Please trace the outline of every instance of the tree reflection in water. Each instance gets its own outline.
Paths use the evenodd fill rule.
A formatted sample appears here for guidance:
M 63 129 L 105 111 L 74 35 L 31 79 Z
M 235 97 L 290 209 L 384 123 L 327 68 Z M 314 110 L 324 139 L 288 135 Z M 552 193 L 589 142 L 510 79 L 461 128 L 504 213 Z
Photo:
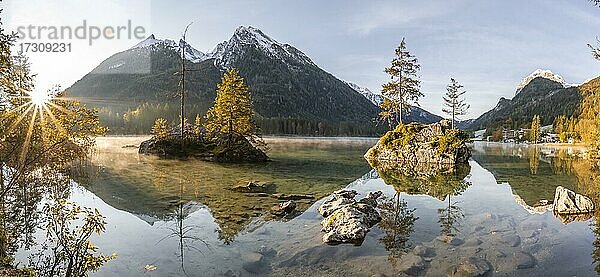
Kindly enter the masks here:
M 449 236 L 455 236 L 459 231 L 458 226 L 460 225 L 459 220 L 464 219 L 464 214 L 462 211 L 461 207 L 457 206 L 458 202 L 452 202 L 451 199 L 452 195 L 450 193 L 447 197 L 448 205 L 444 208 L 438 208 L 439 219 L 438 222 L 440 224 L 441 234 Z
M 408 240 L 413 231 L 413 224 L 419 218 L 414 216 L 414 209 L 408 209 L 406 201 L 400 200 L 400 192 L 414 195 L 425 194 L 440 200 L 449 200 L 446 208 L 437 209 L 440 216 L 439 222 L 443 234 L 454 235 L 458 232 L 457 224 L 460 219 L 464 218 L 462 211 L 455 201 L 453 204 L 451 197 L 461 194 L 471 183 L 464 180 L 470 172 L 470 165 L 462 165 L 419 164 L 408 165 L 389 163 L 380 163 L 375 168 L 385 183 L 394 187 L 397 193 L 394 200 L 388 200 L 381 205 L 382 221 L 379 226 L 387 233 L 381 241 L 390 253 L 390 260 L 393 261 L 401 256 L 408 247 Z
M 394 264 L 406 251 L 410 246 L 409 239 L 414 230 L 413 226 L 418 217 L 414 216 L 415 209 L 409 209 L 407 205 L 406 201 L 400 199 L 400 193 L 396 193 L 393 198 L 384 198 L 378 205 L 382 219 L 378 226 L 386 233 L 380 240 L 381 242 L 389 253 L 389 260 Z
M 534 148 L 529 151 L 529 156 L 530 170 L 531 174 L 536 175 L 538 172 L 540 161 L 540 150 L 538 146 L 536 145 L 535 144 Z
M 37 170 L 20 175 L 18 181 L 13 182 L 12 187 L 3 187 L 2 194 L 0 198 L 0 259 L 3 266 L 11 267 L 13 263 L 13 257 L 18 249 L 31 250 L 28 267 L 36 272 L 37 276 L 57 276 L 60 271 L 60 276 L 81 276 L 90 271 L 96 271 L 106 262 L 113 259 L 115 255 L 105 256 L 98 252 L 98 248 L 89 242 L 90 237 L 95 234 L 99 235 L 104 232 L 106 223 L 103 216 L 95 209 L 80 207 L 75 204 L 66 201 L 71 191 L 71 180 L 65 173 L 49 168 L 42 168 Z M 3 173 L 3 178 L 15 177 L 13 168 L 5 167 Z M 36 231 L 41 231 L 45 236 L 45 240 L 40 242 L 33 239 Z
M 596 208 L 600 200 L 600 161 L 594 160 L 570 159 L 568 165 L 563 163 L 561 168 L 571 170 L 576 175 L 578 182 L 578 193 L 585 195 L 591 198 L 596 205 Z M 595 241 L 593 242 L 594 248 L 592 255 L 594 260 L 596 273 L 600 274 L 600 212 L 597 208 L 593 215 L 593 219 L 590 224 L 590 226 L 595 235 Z M 570 218 L 571 221 L 579 219 L 577 218 Z
M 160 239 L 157 244 L 169 239 L 176 238 L 178 242 L 179 250 L 178 256 L 180 260 L 181 270 L 187 277 L 188 275 L 185 268 L 185 251 L 196 251 L 203 254 L 203 250 L 199 247 L 199 243 L 210 250 L 210 245 L 198 235 L 194 235 L 204 226 L 194 225 L 185 225 L 185 219 L 193 211 L 196 204 L 192 202 L 188 202 L 184 199 L 185 189 L 184 181 L 180 178 L 179 181 L 179 197 L 177 206 L 175 210 L 173 225 L 168 227 L 170 233 L 166 236 Z

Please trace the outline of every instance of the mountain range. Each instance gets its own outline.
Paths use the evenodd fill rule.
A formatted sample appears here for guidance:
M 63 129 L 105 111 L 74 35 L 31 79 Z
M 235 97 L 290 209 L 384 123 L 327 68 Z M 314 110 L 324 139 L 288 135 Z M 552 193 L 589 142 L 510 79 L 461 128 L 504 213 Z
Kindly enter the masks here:
M 117 132 L 147 132 L 156 117 L 161 116 L 173 121 L 177 121 L 177 114 L 175 93 L 178 89 L 180 64 L 179 51 L 184 48 L 186 66 L 189 70 L 186 74 L 186 100 L 189 105 L 186 117 L 194 118 L 196 114 L 204 114 L 214 101 L 217 86 L 224 71 L 236 67 L 250 89 L 259 125 L 265 133 L 283 134 L 352 135 L 372 135 L 383 132 L 383 126 L 375 127 L 373 121 L 379 111 L 378 105 L 382 96 L 350 82 L 345 82 L 320 68 L 306 55 L 295 47 L 274 40 L 257 28 L 240 26 L 234 32 L 231 38 L 216 45 L 213 50 L 205 53 L 180 40 L 158 39 L 153 35 L 129 49 L 112 55 L 66 90 L 70 96 L 101 109 L 101 119 Z M 442 118 L 415 106 L 405 120 L 426 123 L 438 121 Z
M 567 84 L 562 77 L 547 70 L 540 70 L 538 69 L 523 79 L 517 86 L 516 94 L 512 99 L 500 98 L 496 106 L 468 124 L 464 127 L 472 130 L 487 129 L 487 133 L 504 128 L 513 129 L 530 126 L 533 115 L 539 115 L 541 120 L 542 125 L 549 125 L 553 123 L 555 118 L 561 115 L 570 116 L 575 116 L 582 99 L 578 85 Z

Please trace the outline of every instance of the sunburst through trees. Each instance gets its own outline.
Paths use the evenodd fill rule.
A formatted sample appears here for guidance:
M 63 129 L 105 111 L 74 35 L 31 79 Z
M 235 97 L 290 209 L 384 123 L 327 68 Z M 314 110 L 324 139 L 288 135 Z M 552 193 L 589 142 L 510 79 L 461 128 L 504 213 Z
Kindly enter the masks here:
M 52 223 L 54 219 L 44 218 L 37 220 L 42 211 L 38 209 L 43 198 L 49 203 L 61 203 L 68 194 L 70 183 L 64 173 L 76 161 L 85 159 L 95 144 L 95 137 L 105 133 L 106 129 L 100 126 L 97 111 L 88 109 L 74 100 L 65 97 L 59 85 L 47 90 L 36 88 L 34 84 L 35 75 L 31 73 L 28 59 L 21 54 L 13 55 L 10 50 L 16 38 L 15 33 L 5 34 L 0 21 L 0 260 L 10 265 L 17 244 L 24 240 L 26 244 L 35 227 L 32 223 L 44 225 Z M 80 270 L 64 276 L 80 276 L 82 272 L 98 269 L 106 260 L 104 256 L 95 254 L 97 248 L 89 246 L 88 235 L 83 235 L 77 245 L 83 246 L 75 252 L 67 251 L 64 257 L 53 256 L 57 260 L 53 265 L 59 268 L 77 266 Z M 62 236 L 67 240 L 60 240 L 61 245 L 74 243 L 75 238 L 69 235 L 81 229 L 67 223 L 75 219 L 71 217 L 61 218 L 61 224 L 66 224 L 60 234 L 51 232 L 46 227 L 48 241 L 55 250 L 58 246 L 57 236 Z M 104 222 L 100 214 L 94 213 L 95 218 L 100 220 L 96 227 L 103 231 Z M 45 276 L 46 272 L 38 271 L 38 275 Z M 87 257 L 82 260 L 77 257 Z M 70 212 L 66 210 L 56 212 Z

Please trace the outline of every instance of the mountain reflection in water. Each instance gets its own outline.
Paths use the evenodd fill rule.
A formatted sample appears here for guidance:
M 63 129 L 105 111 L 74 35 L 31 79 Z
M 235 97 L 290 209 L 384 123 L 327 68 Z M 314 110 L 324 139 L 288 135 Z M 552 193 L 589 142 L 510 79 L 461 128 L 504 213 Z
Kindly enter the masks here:
M 443 174 L 428 173 L 414 176 L 392 166 L 371 169 L 361 156 L 374 141 L 361 139 L 344 141 L 305 139 L 270 140 L 272 163 L 261 165 L 218 165 L 195 161 L 168 161 L 137 155 L 134 149 L 121 149 L 120 145 L 135 144 L 133 137 L 130 142 L 110 138 L 100 141 L 100 149 L 89 166 L 73 177 L 78 182 L 66 190 L 71 200 L 82 206 L 98 208 L 107 218 L 107 232 L 93 242 L 105 253 L 117 252 L 118 258 L 107 263 L 95 276 L 183 275 L 228 276 L 312 276 L 317 275 L 370 276 L 374 273 L 394 275 L 400 272 L 437 276 L 455 270 L 458 263 L 474 258 L 483 259 L 494 274 L 526 276 L 537 275 L 596 275 L 594 265 L 600 258 L 600 233 L 597 227 L 597 213 L 590 218 L 557 218 L 543 205 L 551 205 L 556 186 L 563 186 L 600 202 L 600 174 L 597 165 L 559 151 L 516 145 L 477 143 L 473 146 L 473 158 L 468 167 Z M 332 191 L 344 188 L 357 190 L 359 198 L 374 190 L 381 190 L 387 198 L 379 203 L 383 221 L 371 229 L 361 247 L 349 245 L 328 246 L 321 243 L 320 216 L 316 210 Z M 295 218 L 281 219 L 270 214 L 270 208 L 281 201 L 281 195 L 313 195 L 314 199 L 301 199 L 297 209 L 301 212 Z M 226 189 L 246 180 L 268 181 L 276 184 L 276 192 L 247 194 Z M 26 261 L 29 251 L 21 247 L 16 256 L 17 261 Z M 29 236 L 32 240 L 44 238 L 39 232 Z M 155 271 L 145 271 L 145 265 L 157 266 Z M 521 260 L 531 257 L 531 266 Z M 120 147 L 103 148 L 102 143 Z

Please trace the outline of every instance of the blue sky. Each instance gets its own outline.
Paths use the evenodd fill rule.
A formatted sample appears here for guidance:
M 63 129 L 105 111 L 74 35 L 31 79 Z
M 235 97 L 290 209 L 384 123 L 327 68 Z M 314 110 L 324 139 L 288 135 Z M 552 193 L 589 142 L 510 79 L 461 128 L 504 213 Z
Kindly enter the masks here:
M 422 87 L 425 96 L 421 101 L 421 107 L 440 115 L 441 98 L 450 77 L 454 77 L 468 89 L 467 100 L 472 106 L 467 118 L 473 118 L 494 107 L 500 97 L 512 98 L 518 81 L 537 68 L 548 69 L 562 76 L 568 83 L 580 83 L 600 74 L 600 63 L 592 58 L 586 44 L 593 43 L 600 34 L 600 8 L 594 7 L 586 0 L 537 0 L 519 1 L 513 0 L 491 1 L 470 0 L 442 1 L 176 1 L 85 1 L 4 0 L 7 27 L 31 24 L 78 25 L 84 19 L 98 25 L 118 25 L 129 20 L 146 28 L 148 34 L 153 33 L 159 38 L 178 38 L 186 24 L 193 21 L 188 37 L 189 44 L 204 52 L 211 50 L 218 42 L 228 39 L 238 25 L 250 25 L 258 28 L 276 40 L 293 45 L 308 55 L 323 69 L 344 80 L 351 81 L 375 91 L 388 79 L 383 70 L 393 57 L 393 50 L 404 36 L 409 48 L 420 60 Z M 73 53 L 30 54 L 41 88 L 57 82 L 67 87 L 110 55 L 134 45 L 138 40 L 121 40 L 117 41 L 99 41 L 92 46 L 75 41 Z

